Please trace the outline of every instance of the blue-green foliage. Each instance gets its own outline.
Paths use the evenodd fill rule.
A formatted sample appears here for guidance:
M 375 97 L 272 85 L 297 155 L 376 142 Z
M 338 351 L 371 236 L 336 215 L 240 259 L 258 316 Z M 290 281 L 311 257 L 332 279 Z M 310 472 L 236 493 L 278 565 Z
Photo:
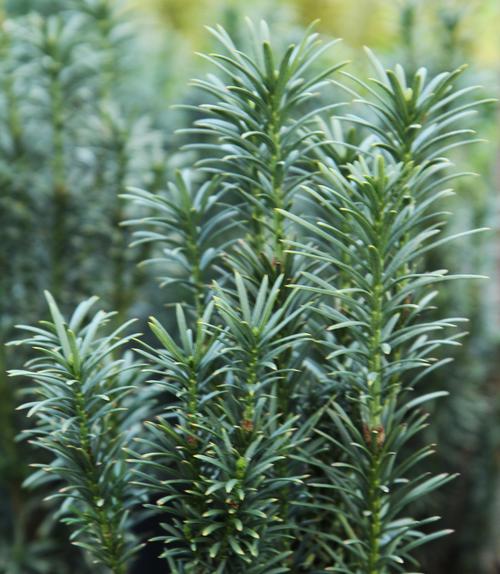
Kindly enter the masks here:
M 36 294 L 46 286 L 51 320 L 26 329 L 29 358 L 24 369 L 15 369 L 33 425 L 24 434 L 36 448 L 38 470 L 25 483 L 49 494 L 47 509 L 70 527 L 70 539 L 97 568 L 119 574 L 131 572 L 140 549 L 151 540 L 160 545 L 159 569 L 182 574 L 278 574 L 283 572 L 385 574 L 419 568 L 415 550 L 449 532 L 418 503 L 455 477 L 437 462 L 438 473 L 428 473 L 428 458 L 435 452 L 422 431 L 433 421 L 426 409 L 447 392 L 424 386 L 449 360 L 446 349 L 460 346 L 462 318 L 446 316 L 439 308 L 440 294 L 447 281 L 472 277 L 433 266 L 435 250 L 470 233 L 446 234 L 451 181 L 461 174 L 450 171 L 452 149 L 478 141 L 466 124 L 475 107 L 490 100 L 468 100 L 473 88 L 456 88 L 462 69 L 433 76 L 423 68 L 409 73 L 400 65 L 388 70 L 368 51 L 377 78 L 365 82 L 331 61 L 330 48 L 312 28 L 291 45 L 277 48 L 266 25 L 250 28 L 251 48 L 243 51 L 221 26 L 211 29 L 219 50 L 205 57 L 213 73 L 193 83 L 208 101 L 182 107 L 195 118 L 183 132 L 182 168 L 167 183 L 166 141 L 129 92 L 133 58 L 126 58 L 131 32 L 110 1 L 78 1 L 54 16 L 31 15 L 3 27 L 4 83 L 1 177 L 5 184 L 7 245 L 35 244 L 41 260 L 5 257 L 7 273 L 1 280 L 10 296 L 2 312 L 3 338 L 18 317 L 12 303 L 31 297 L 23 313 L 23 324 L 42 314 Z M 127 335 L 130 311 L 149 312 L 157 300 L 169 303 L 166 310 L 158 306 L 145 334 Z M 66 307 L 95 291 L 117 312 L 89 314 L 95 298 L 84 300 L 66 322 Z M 22 561 L 0 553 L 13 572 L 23 571 Z M 149 288 L 149 268 L 159 277 L 163 291 Z M 0 379 L 10 412 L 14 402 L 10 387 Z M 48 570 L 35 556 L 28 571 Z M 28 240 L 19 234 L 20 225 L 32 223 Z M 7 446 L 16 429 L 12 423 L 5 433 Z M 155 532 L 142 532 L 143 516 Z

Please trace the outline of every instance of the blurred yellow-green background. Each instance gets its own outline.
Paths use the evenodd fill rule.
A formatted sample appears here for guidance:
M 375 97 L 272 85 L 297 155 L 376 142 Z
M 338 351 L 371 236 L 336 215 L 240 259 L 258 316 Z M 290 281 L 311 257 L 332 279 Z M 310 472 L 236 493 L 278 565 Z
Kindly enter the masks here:
M 499 48 L 498 26 L 500 21 L 500 4 L 494 0 L 339 0 L 282 0 L 245 2 L 241 0 L 129 0 L 129 6 L 140 11 L 149 19 L 149 24 L 156 27 L 161 31 L 174 29 L 182 34 L 184 40 L 188 40 L 191 48 L 200 48 L 205 42 L 204 26 L 220 22 L 231 12 L 241 12 L 250 17 L 263 15 L 273 20 L 282 20 L 307 25 L 318 18 L 320 29 L 327 34 L 344 39 L 348 46 L 355 49 L 365 45 L 385 51 L 398 50 L 401 46 L 405 22 L 411 12 L 415 13 L 414 41 L 420 49 L 427 47 L 429 56 L 436 55 L 436 43 L 444 46 L 450 41 L 449 32 L 468 60 L 482 66 L 494 67 L 498 64 Z

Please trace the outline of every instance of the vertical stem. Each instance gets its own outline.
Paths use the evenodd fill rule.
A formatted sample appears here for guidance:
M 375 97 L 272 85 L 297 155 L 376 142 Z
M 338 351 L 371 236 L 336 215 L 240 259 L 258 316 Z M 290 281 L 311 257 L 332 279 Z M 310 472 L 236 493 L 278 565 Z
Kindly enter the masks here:
M 15 390 L 7 376 L 8 362 L 5 344 L 5 339 L 9 337 L 8 329 L 0 333 L 0 420 L 2 424 L 0 431 L 0 451 L 2 459 L 0 463 L 0 481 L 8 494 L 8 503 L 11 509 L 10 520 L 6 520 L 6 526 L 11 529 L 12 553 L 14 562 L 20 564 L 23 553 L 26 527 L 26 513 L 24 509 L 24 499 L 21 485 L 26 469 L 26 464 L 21 459 L 19 450 L 16 444 L 17 429 L 15 412 L 16 402 Z M 10 66 L 3 72 L 2 85 L 6 103 L 6 116 L 7 130 L 12 142 L 12 148 L 5 160 L 18 165 L 23 155 L 22 126 L 19 110 L 19 100 L 16 96 L 14 82 L 15 74 Z M 20 279 L 14 269 L 9 270 L 8 249 L 3 249 L 0 255 L 0 265 L 4 281 L 2 286 L 4 295 L 0 307 L 0 316 L 8 312 L 7 292 L 16 281 Z M 11 39 L 6 31 L 2 30 L 1 41 L 1 55 L 4 62 L 9 62 Z M 14 193 L 19 189 L 12 179 L 8 184 Z
M 14 92 L 14 81 L 13 83 L 14 73 L 7 73 L 4 78 L 4 89 L 7 106 L 7 123 L 9 128 L 9 132 L 12 138 L 13 146 L 13 155 L 16 160 L 22 153 L 22 136 L 21 121 L 18 106 L 18 101 Z
M 111 92 L 115 77 L 116 54 L 115 54 L 109 38 L 113 28 L 113 23 L 110 15 L 107 11 L 103 18 L 99 18 L 97 22 L 101 38 L 101 54 L 103 58 L 103 62 L 100 86 L 100 100 L 104 101 L 110 98 Z
M 250 243 L 254 248 L 257 254 L 264 252 L 265 241 L 263 220 L 264 216 L 261 206 L 260 205 L 253 205 L 250 222 L 252 230 L 248 238 Z M 258 187 L 254 187 L 252 190 L 253 197 L 257 199 L 259 191 Z M 257 180 L 257 174 L 254 172 L 254 180 Z
M 246 382 L 247 390 L 245 400 L 245 405 L 244 420 L 251 420 L 253 417 L 253 412 L 255 404 L 255 387 L 258 381 L 258 375 L 257 371 L 259 360 L 259 354 L 257 346 L 255 345 L 251 348 L 250 357 L 246 371 Z
M 160 161 L 154 164 L 152 169 L 153 175 L 153 182 L 150 188 L 151 192 L 155 194 L 161 190 L 165 184 L 167 178 L 165 164 Z M 135 265 L 135 272 L 132 278 L 132 290 L 135 295 L 148 280 L 149 276 L 144 266 Z M 153 243 L 147 242 L 140 247 L 140 254 L 134 262 L 134 264 L 138 261 L 147 261 L 150 257 L 152 251 Z
M 122 551 L 122 538 L 115 530 L 112 522 L 107 515 L 106 510 L 106 506 L 109 502 L 103 495 L 97 472 L 97 465 L 91 445 L 91 432 L 87 413 L 85 407 L 85 398 L 81 388 L 81 383 L 77 376 L 76 378 L 78 385 L 75 396 L 75 408 L 79 423 L 80 445 L 86 454 L 87 460 L 87 476 L 88 486 L 93 498 L 94 510 L 98 520 L 98 524 L 100 541 L 107 554 L 107 561 L 106 565 L 112 570 L 113 574 L 126 574 L 126 566 L 121 557 Z
M 201 260 L 201 255 L 198 240 L 198 236 L 196 216 L 194 209 L 192 209 L 189 215 L 189 235 L 187 245 L 187 251 L 188 259 L 191 264 L 191 278 L 194 289 L 194 299 L 196 320 L 200 320 L 203 316 L 204 308 L 205 289 L 203 280 L 203 276 L 200 264 Z
M 382 320 L 382 307 L 383 287 L 377 280 L 373 288 L 372 299 L 371 341 L 370 343 L 371 353 L 371 357 L 369 363 L 369 372 L 373 378 L 369 383 L 370 389 L 370 424 L 372 430 L 380 425 L 381 405 L 381 390 L 382 385 L 381 376 L 381 353 L 380 348 L 381 342 Z
M 272 142 L 270 162 L 271 186 L 271 207 L 273 212 L 269 226 L 272 228 L 272 237 L 274 257 L 279 264 L 284 264 L 284 252 L 283 241 L 285 237 L 284 226 L 285 217 L 276 210 L 285 208 L 285 199 L 283 187 L 282 174 L 280 174 L 278 166 L 282 160 L 280 134 L 280 113 L 278 105 L 276 104 L 274 95 L 271 95 L 271 100 L 270 104 L 271 108 L 270 116 L 267 127 L 267 133 Z M 252 226 L 252 233 L 250 237 L 250 242 L 255 248 L 257 252 L 262 252 L 266 243 L 264 235 L 265 227 L 262 220 L 268 217 L 259 205 L 255 205 L 252 210 L 251 224 Z M 253 191 L 254 198 L 258 196 L 259 190 L 256 186 Z M 255 174 L 253 179 L 257 180 L 257 174 Z
M 282 160 L 280 134 L 280 115 L 273 96 L 271 104 L 272 110 L 270 125 L 270 137 L 273 143 L 274 148 L 271 158 L 271 164 L 273 203 L 273 211 L 274 249 L 275 257 L 280 264 L 284 265 L 284 250 L 283 241 L 285 237 L 284 222 L 284 216 L 277 210 L 286 208 L 285 202 L 282 177 L 278 170 L 278 165 Z
M 0 485 L 2 482 L 9 495 L 9 502 L 12 508 L 10 527 L 12 528 L 14 548 L 19 548 L 24 538 L 24 497 L 21 491 L 21 487 L 25 466 L 21 460 L 16 445 L 16 440 L 17 431 L 15 423 L 15 397 L 11 382 L 6 375 L 7 371 L 7 362 L 4 342 L 0 340 L 0 421 L 2 421 L 2 427 L 0 431 L 0 451 L 2 458 L 0 468 L 1 474 Z
M 380 538 L 382 533 L 381 516 L 382 504 L 380 490 L 380 473 L 381 451 L 384 435 L 384 431 L 381 418 L 383 406 L 382 355 L 381 345 L 382 341 L 384 289 L 383 280 L 384 258 L 384 247 L 383 230 L 384 220 L 383 215 L 385 198 L 383 193 L 377 203 L 374 219 L 374 235 L 377 239 L 376 244 L 369 247 L 372 251 L 373 257 L 379 260 L 372 270 L 372 279 L 370 336 L 370 359 L 368 363 L 369 379 L 368 383 L 369 401 L 369 417 L 366 436 L 371 453 L 367 508 L 370 523 L 369 530 L 369 549 L 367 569 L 367 574 L 380 574 L 379 566 L 380 556 Z
M 368 574 L 379 574 L 380 572 L 378 565 L 380 557 L 381 518 L 380 520 L 381 506 L 381 498 L 379 493 L 380 481 L 379 471 L 380 459 L 379 448 L 376 440 L 372 440 L 372 454 L 373 452 L 372 466 L 369 478 L 370 482 L 368 508 L 370 515 L 370 525 L 369 540 L 370 548 L 368 568 Z
M 196 259 L 194 260 L 192 273 L 195 290 L 194 298 L 195 302 L 196 317 L 200 320 L 203 315 L 204 307 L 204 288 L 203 284 L 202 275 L 199 262 L 199 251 L 196 245 L 195 247 L 195 253 Z
M 190 369 L 188 383 L 188 413 L 190 418 L 194 419 L 198 413 L 198 386 L 197 375 L 196 371 L 194 367 L 193 359 L 191 357 L 190 365 Z
M 369 364 L 369 372 L 373 379 L 369 384 L 370 393 L 369 416 L 369 422 L 366 434 L 371 452 L 372 457 L 370 463 L 368 505 L 370 525 L 369 532 L 369 553 L 368 574 L 379 574 L 378 564 L 380 557 L 380 547 L 381 525 L 380 515 L 381 511 L 380 480 L 380 449 L 384 431 L 381 422 L 382 402 L 381 357 L 380 352 L 382 319 L 381 308 L 381 299 L 383 295 L 383 291 L 377 277 L 373 290 L 371 335 L 371 358 Z
M 67 210 L 69 200 L 65 177 L 64 142 L 63 96 L 58 72 L 53 70 L 50 81 L 51 109 L 52 137 L 52 181 L 53 203 L 52 250 L 52 283 L 51 287 L 54 297 L 59 298 L 64 282 L 64 259 L 66 251 L 67 235 Z
M 114 208 L 112 220 L 112 231 L 113 275 L 112 280 L 114 284 L 113 293 L 113 307 L 117 314 L 117 318 L 121 321 L 125 316 L 131 298 L 131 294 L 128 289 L 126 278 L 126 243 L 123 230 L 120 225 L 124 218 L 122 207 L 122 200 L 119 196 L 124 190 L 128 166 L 128 160 L 125 134 L 119 134 L 116 182 L 114 202 Z
M 128 167 L 127 146 L 125 134 L 119 133 L 117 137 L 118 141 L 117 171 L 116 175 L 114 205 L 112 220 L 112 247 L 113 275 L 110 279 L 113 283 L 112 303 L 117 315 L 117 321 L 123 321 L 133 297 L 133 291 L 138 284 L 134 280 L 128 285 L 126 279 L 126 251 L 127 247 L 123 230 L 120 225 L 124 218 L 120 195 L 124 190 Z M 104 2 L 95 16 L 95 22 L 99 32 L 100 40 L 100 52 L 102 64 L 98 92 L 99 100 L 101 104 L 101 121 L 106 122 L 107 116 L 105 109 L 105 103 L 112 99 L 113 86 L 117 77 L 116 70 L 117 54 L 113 47 L 110 37 L 114 24 L 111 2 Z M 106 184 L 106 158 L 103 153 L 97 157 L 95 186 L 98 193 Z

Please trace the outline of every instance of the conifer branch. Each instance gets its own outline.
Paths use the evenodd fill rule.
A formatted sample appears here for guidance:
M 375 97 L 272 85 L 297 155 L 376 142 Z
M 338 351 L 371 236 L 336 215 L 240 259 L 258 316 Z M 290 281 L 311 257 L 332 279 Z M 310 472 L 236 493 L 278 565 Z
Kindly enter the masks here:
M 36 486 L 47 482 L 54 483 L 55 492 L 48 499 L 60 501 L 62 520 L 72 528 L 72 542 L 88 552 L 94 561 L 107 567 L 114 574 L 125 574 L 133 556 L 140 549 L 132 533 L 131 508 L 137 504 L 138 492 L 130 487 L 131 474 L 122 449 L 138 430 L 146 404 L 141 409 L 129 395 L 137 392 L 141 377 L 137 364 L 128 356 L 116 359 L 115 354 L 136 335 L 124 335 L 128 322 L 108 336 L 102 333 L 103 326 L 108 322 L 112 314 L 100 311 L 88 320 L 89 309 L 95 304 L 96 298 L 89 299 L 78 306 L 67 324 L 51 295 L 46 293 L 52 322 L 43 322 L 40 327 L 21 327 L 30 334 L 28 338 L 14 344 L 30 345 L 39 354 L 28 362 L 26 370 L 11 371 L 11 376 L 28 377 L 35 383 L 33 390 L 34 399 L 20 407 L 28 411 L 27 417 L 36 416 L 38 425 L 25 433 L 35 445 L 51 453 L 54 458 L 51 462 L 33 465 L 39 469 L 26 482 L 26 486 Z

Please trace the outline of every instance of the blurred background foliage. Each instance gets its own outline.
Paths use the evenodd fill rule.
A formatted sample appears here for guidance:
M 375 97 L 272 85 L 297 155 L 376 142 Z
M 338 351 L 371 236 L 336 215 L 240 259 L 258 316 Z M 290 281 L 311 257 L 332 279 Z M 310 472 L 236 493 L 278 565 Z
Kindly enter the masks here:
M 0 574 L 84 574 L 95 571 L 67 541 L 42 493 L 23 491 L 21 484 L 27 475 L 28 445 L 15 439 L 25 422 L 14 413 L 24 389 L 6 378 L 6 369 L 19 366 L 25 357 L 6 351 L 3 343 L 13 337 L 13 325 L 33 322 L 44 316 L 42 290 L 49 287 L 67 307 L 96 292 L 107 307 L 117 309 L 120 317 L 137 316 L 143 319 L 154 309 L 156 314 L 174 295 L 156 288 L 154 271 L 136 264 L 153 254 L 144 249 L 126 249 L 130 234 L 119 222 L 138 213 L 127 213 L 119 196 L 132 184 L 154 191 L 163 187 L 176 168 L 190 164 L 190 154 L 181 150 L 182 138 L 173 132 L 192 121 L 189 111 L 171 108 L 172 103 L 197 103 L 200 95 L 188 86 L 188 80 L 203 73 L 205 63 L 193 52 L 210 49 L 211 41 L 203 26 L 221 22 L 243 45 L 247 33 L 243 17 L 268 19 L 277 42 L 286 41 L 317 17 L 322 34 L 345 39 L 333 56 L 338 61 L 347 56 L 355 69 L 369 69 L 361 47 L 368 44 L 388 65 L 399 61 L 411 71 L 425 65 L 434 73 L 468 63 L 461 87 L 482 84 L 481 95 L 500 95 L 500 2 L 492 0 L 194 0 L 5 0 L 1 8 L 0 53 L 0 457 Z M 429 574 L 494 574 L 500 572 L 500 387 L 498 351 L 500 339 L 498 209 L 497 189 L 500 181 L 499 116 L 491 105 L 474 118 L 474 128 L 490 142 L 457 152 L 457 162 L 481 178 L 469 177 L 458 185 L 450 233 L 488 224 L 493 230 L 442 250 L 433 263 L 460 272 L 480 271 L 492 280 L 447 291 L 439 305 L 471 319 L 469 336 L 453 363 L 428 383 L 449 389 L 451 398 L 438 404 L 426 437 L 439 445 L 433 469 L 460 472 L 462 477 L 430 500 L 420 501 L 424 508 L 442 516 L 456 533 L 432 545 L 421 558 Z M 334 100 L 347 97 L 332 85 Z

